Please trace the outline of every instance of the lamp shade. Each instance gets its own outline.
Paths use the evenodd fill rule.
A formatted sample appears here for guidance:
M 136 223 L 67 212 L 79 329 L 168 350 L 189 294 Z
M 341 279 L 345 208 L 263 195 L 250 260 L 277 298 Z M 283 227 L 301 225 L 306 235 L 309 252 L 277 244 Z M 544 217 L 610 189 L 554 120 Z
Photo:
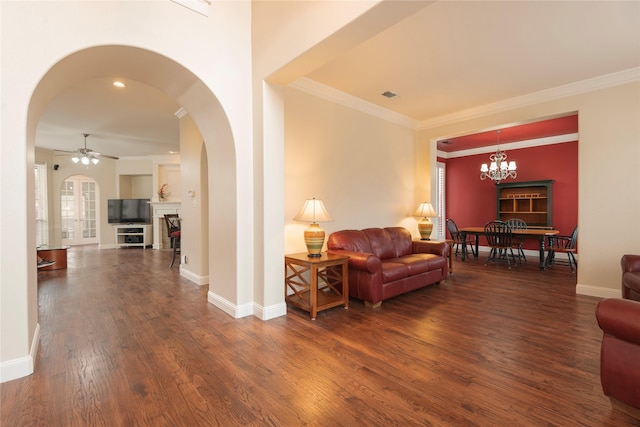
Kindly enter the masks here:
M 296 221 L 316 223 L 319 222 L 323 222 L 334 221 L 324 206 L 323 202 L 321 200 L 313 198 L 314 199 L 307 199 L 304 204 L 302 208 L 298 213 L 293 219 Z
M 414 215 L 416 217 L 426 218 L 429 217 L 437 217 L 437 214 L 434 209 L 430 202 L 425 202 L 420 204 L 417 210 Z

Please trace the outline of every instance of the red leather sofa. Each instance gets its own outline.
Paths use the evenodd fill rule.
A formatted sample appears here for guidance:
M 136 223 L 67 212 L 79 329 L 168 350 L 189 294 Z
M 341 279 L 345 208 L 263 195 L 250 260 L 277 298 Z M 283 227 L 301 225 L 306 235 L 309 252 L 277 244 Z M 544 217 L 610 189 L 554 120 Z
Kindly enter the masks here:
M 389 227 L 387 228 L 371 228 L 360 230 L 344 230 L 332 233 L 328 236 L 327 247 L 329 252 L 349 256 L 349 292 L 351 297 L 363 300 L 368 307 L 380 307 L 382 301 L 446 279 L 448 272 L 447 258 L 450 248 L 448 243 L 431 241 L 413 240 L 408 230 L 402 227 Z
M 622 298 L 640 301 L 640 255 L 624 255 L 621 260 L 622 272 Z
M 600 300 L 596 308 L 596 317 L 599 325 L 604 333 L 601 348 L 601 382 L 604 394 L 631 407 L 630 409 L 621 404 L 621 408 L 635 416 L 640 416 L 640 302 L 623 299 L 612 298 Z

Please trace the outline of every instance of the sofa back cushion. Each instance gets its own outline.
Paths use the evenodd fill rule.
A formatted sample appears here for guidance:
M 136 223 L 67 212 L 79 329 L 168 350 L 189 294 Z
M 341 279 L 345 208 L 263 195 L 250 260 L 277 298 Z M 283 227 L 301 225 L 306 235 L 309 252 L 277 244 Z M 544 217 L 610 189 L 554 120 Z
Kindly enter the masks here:
M 382 259 L 394 258 L 396 252 L 393 240 L 390 235 L 385 229 L 379 228 L 369 228 L 361 230 L 369 240 L 372 251 L 372 253 Z
M 327 241 L 327 246 L 329 250 L 344 250 L 356 252 L 371 253 L 373 252 L 367 236 L 361 230 L 343 230 L 341 231 L 331 233 Z
M 394 257 L 396 258 L 411 254 L 412 252 L 412 237 L 410 233 L 406 228 L 400 227 L 387 227 L 385 229 L 393 241 L 395 249 L 395 253 Z
M 397 258 L 406 255 L 411 254 L 411 235 L 408 230 L 402 227 L 390 227 L 386 228 L 370 228 L 362 230 L 344 230 L 331 233 L 327 242 L 327 246 L 329 250 L 346 250 L 350 251 L 371 253 L 382 259 Z

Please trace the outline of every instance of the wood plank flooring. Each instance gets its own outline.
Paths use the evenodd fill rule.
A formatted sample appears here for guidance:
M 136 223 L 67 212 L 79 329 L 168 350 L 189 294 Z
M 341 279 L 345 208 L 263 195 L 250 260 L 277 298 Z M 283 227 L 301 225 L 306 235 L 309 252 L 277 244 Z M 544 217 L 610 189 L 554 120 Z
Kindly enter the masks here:
M 316 321 L 310 321 L 308 314 L 290 307 L 287 316 L 264 322 L 252 317 L 235 320 L 207 302 L 207 287 L 199 287 L 179 277 L 177 269 L 168 269 L 170 251 L 131 249 L 99 250 L 91 246 L 69 249 L 68 269 L 38 273 L 41 336 L 34 375 L 0 385 L 1 426 L 474 426 L 639 426 L 640 421 L 612 408 L 610 401 L 602 394 L 599 378 L 599 354 L 601 335 L 594 314 L 597 298 L 575 295 L 576 276 L 563 265 L 539 272 L 535 261 L 508 270 L 502 265 L 484 267 L 484 261 L 454 262 L 455 274 L 445 282 L 384 302 L 381 309 L 371 310 L 353 298 L 349 310 L 340 307 L 319 313 Z

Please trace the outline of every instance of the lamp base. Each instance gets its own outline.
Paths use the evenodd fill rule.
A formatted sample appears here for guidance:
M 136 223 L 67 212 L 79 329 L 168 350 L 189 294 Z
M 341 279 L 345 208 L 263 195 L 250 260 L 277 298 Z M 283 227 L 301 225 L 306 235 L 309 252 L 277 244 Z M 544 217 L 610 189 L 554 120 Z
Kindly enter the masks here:
M 307 256 L 310 258 L 318 258 L 322 256 L 320 253 L 312 253 L 314 254 L 310 253 Z
M 325 237 L 325 231 L 316 223 L 312 223 L 308 229 L 304 233 L 304 237 L 307 248 L 309 253 L 308 254 L 309 257 L 320 257 Z
M 428 218 L 424 218 L 418 225 L 419 232 L 421 236 L 421 240 L 430 240 L 430 236 L 432 232 L 433 228 L 433 224 Z

